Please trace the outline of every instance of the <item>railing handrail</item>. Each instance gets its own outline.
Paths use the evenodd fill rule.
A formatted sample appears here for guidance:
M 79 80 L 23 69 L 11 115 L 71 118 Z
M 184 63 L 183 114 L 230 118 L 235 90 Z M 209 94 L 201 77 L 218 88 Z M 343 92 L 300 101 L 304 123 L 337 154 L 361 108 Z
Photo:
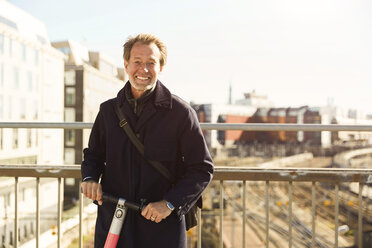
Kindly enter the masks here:
M 352 125 L 330 124 L 288 124 L 266 123 L 200 123 L 202 130 L 231 130 L 254 131 L 361 131 L 372 132 L 372 125 Z M 87 122 L 0 122 L 0 128 L 33 128 L 66 129 L 89 129 L 93 127 L 93 123 Z
M 325 182 L 349 182 L 372 183 L 372 169 L 361 169 L 353 168 L 349 169 L 341 168 L 271 168 L 269 169 L 253 167 L 215 167 L 214 180 L 235 180 L 264 181 L 268 180 L 273 181 L 299 181 L 308 182 L 312 181 Z M 81 178 L 80 165 L 0 165 L 0 175 L 4 177 L 42 177 L 65 178 Z

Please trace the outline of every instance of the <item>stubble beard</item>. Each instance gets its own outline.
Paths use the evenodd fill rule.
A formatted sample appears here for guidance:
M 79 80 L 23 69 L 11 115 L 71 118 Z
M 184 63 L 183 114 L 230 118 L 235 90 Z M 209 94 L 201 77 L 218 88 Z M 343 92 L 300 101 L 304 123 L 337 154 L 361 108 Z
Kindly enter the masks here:
M 132 87 L 138 91 L 145 91 L 143 92 L 150 90 L 154 87 L 156 86 L 156 81 L 158 80 L 155 80 L 155 81 L 145 85 L 136 83 L 135 81 L 134 83 L 134 80 L 129 79 L 129 81 Z

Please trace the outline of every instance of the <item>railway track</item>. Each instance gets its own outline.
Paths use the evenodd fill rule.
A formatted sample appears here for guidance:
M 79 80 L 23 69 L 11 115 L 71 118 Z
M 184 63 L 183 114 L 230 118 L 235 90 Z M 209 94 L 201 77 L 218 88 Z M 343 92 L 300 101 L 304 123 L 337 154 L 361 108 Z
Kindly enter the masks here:
M 289 237 L 290 233 L 288 227 L 288 222 L 284 221 L 289 219 L 288 211 L 286 209 L 275 204 L 270 204 L 270 224 L 269 222 L 270 233 L 275 232 L 276 238 L 270 236 L 270 242 L 277 247 L 287 247 Z M 311 247 L 312 241 L 312 237 L 311 228 L 308 227 L 308 224 L 301 220 L 294 214 L 292 216 L 292 241 L 293 247 Z M 247 222 L 252 228 L 252 226 L 261 233 L 261 238 L 264 242 L 262 233 L 265 233 L 266 223 L 266 219 L 264 211 L 264 208 L 248 208 L 246 214 Z M 250 191 L 249 200 L 251 203 L 256 202 L 264 202 L 264 193 L 262 189 L 255 188 L 257 189 Z M 316 247 L 324 248 L 332 246 L 333 243 L 322 237 L 318 237 L 316 240 Z M 231 190 L 231 188 L 226 188 L 226 196 L 228 197 L 227 201 L 232 208 L 231 202 L 233 201 L 236 194 L 236 190 Z M 270 191 L 270 198 L 272 203 L 279 200 L 278 191 L 274 186 L 271 186 Z M 237 211 L 242 212 L 242 204 L 235 203 L 235 207 Z M 284 244 L 280 246 L 276 244 Z
M 312 211 L 312 184 L 308 182 L 293 182 L 292 201 L 292 247 L 311 247 L 313 234 L 311 229 Z M 287 182 L 270 182 L 269 194 L 269 199 L 270 221 L 269 225 L 270 233 L 270 247 L 288 247 L 289 238 L 289 208 L 288 204 L 289 198 L 289 187 Z M 335 186 L 328 183 L 317 183 L 315 188 L 316 210 L 315 214 L 316 222 L 316 232 L 315 247 L 333 247 L 335 240 L 335 232 L 334 228 L 335 218 Z M 265 242 L 266 217 L 265 212 L 265 182 L 247 182 L 246 222 L 261 240 Z M 338 220 L 339 226 L 347 224 L 351 229 L 356 229 L 358 221 L 358 212 L 359 208 L 358 195 L 351 191 L 349 185 L 340 184 L 338 193 L 339 203 L 339 209 Z M 224 188 L 227 206 L 225 213 L 225 219 L 233 207 L 241 219 L 243 211 L 241 193 L 241 183 L 237 182 L 226 182 Z M 364 225 L 372 225 L 372 207 L 369 207 L 371 201 L 364 197 L 362 207 Z M 339 247 L 351 247 L 354 243 L 354 236 L 344 236 L 339 234 L 338 241 Z M 323 160 L 319 158 L 315 158 L 312 164 L 307 162 L 305 167 L 325 167 L 330 159 Z M 214 191 L 218 192 L 218 183 L 214 187 Z M 230 203 L 235 200 L 234 206 Z M 361 160 L 365 164 L 365 160 Z

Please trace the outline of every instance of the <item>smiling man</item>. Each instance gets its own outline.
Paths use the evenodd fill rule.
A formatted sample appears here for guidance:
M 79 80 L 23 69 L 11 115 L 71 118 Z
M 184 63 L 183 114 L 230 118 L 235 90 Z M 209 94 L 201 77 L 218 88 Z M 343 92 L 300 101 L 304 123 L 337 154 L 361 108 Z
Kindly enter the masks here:
M 115 98 L 102 103 L 91 132 L 88 148 L 84 149 L 84 159 L 81 168 L 83 182 L 82 189 L 84 195 L 93 200 L 97 200 L 99 204 L 95 235 L 95 247 L 103 247 L 107 236 L 115 208 L 114 204 L 102 202 L 102 191 L 115 196 L 139 203 L 142 199 L 146 199 L 146 206 L 140 214 L 129 211 L 120 235 L 117 247 L 130 248 L 166 247 L 173 248 L 186 248 L 185 214 L 190 210 L 195 203 L 201 204 L 200 196 L 211 180 L 213 173 L 213 164 L 200 128 L 195 112 L 188 104 L 178 97 L 171 94 L 167 88 L 159 81 L 158 77 L 166 63 L 167 53 L 165 44 L 152 34 L 140 34 L 135 37 L 130 37 L 124 45 L 124 64 L 129 80 Z M 115 112 L 116 105 L 123 112 L 130 126 L 137 137 L 144 145 L 144 155 L 142 156 L 119 124 L 120 121 Z M 159 161 L 176 180 L 172 182 L 151 165 L 151 161 Z

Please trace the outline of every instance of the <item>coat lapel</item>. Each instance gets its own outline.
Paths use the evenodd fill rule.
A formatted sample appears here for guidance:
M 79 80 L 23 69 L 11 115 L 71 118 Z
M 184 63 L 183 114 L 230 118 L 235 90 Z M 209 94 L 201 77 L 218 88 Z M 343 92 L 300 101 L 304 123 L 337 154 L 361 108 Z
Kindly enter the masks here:
M 132 128 L 136 126 L 137 124 L 137 118 L 133 112 L 130 105 L 127 101 L 125 97 L 124 88 L 127 86 L 125 86 L 118 92 L 117 97 L 118 102 L 119 100 L 119 105 L 121 110 L 124 114 L 127 119 L 128 123 L 130 123 L 130 124 Z
M 154 116 L 154 115 L 157 111 L 153 104 L 152 103 L 148 103 L 144 108 L 139 118 L 135 129 L 137 133 L 146 123 L 150 118 Z

